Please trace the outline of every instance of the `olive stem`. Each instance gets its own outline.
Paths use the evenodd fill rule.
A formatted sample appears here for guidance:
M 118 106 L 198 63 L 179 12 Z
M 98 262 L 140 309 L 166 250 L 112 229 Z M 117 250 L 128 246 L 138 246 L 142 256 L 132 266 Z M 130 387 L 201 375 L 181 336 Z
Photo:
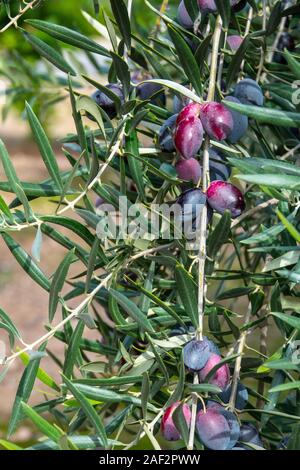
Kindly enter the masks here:
M 205 274 L 206 251 L 207 228 L 207 207 L 205 203 L 203 207 L 201 214 L 199 241 L 199 248 L 198 261 L 199 265 L 198 270 L 198 320 L 197 339 L 202 340 L 203 338 L 203 321 L 205 306 L 206 289 Z M 218 67 L 218 60 L 220 41 L 222 29 L 222 20 L 220 15 L 217 16 L 213 38 L 213 42 L 211 58 L 211 66 L 207 101 L 212 101 L 214 100 Z M 202 188 L 204 193 L 206 193 L 209 182 L 209 154 L 210 140 L 208 136 L 206 136 L 204 145 L 203 168 Z M 197 396 L 193 394 L 192 397 L 192 413 L 188 446 L 188 450 L 193 450 L 195 434 L 197 410 Z M 197 374 L 194 374 L 194 384 L 199 383 L 199 379 Z
M 231 395 L 229 402 L 229 407 L 228 405 L 229 410 L 233 412 L 235 410 L 235 406 L 238 384 L 239 380 L 243 353 L 245 347 L 247 335 L 250 331 L 246 330 L 242 332 L 238 342 L 238 347 L 237 352 L 238 356 L 236 360 L 235 365 L 232 381 Z M 249 304 L 244 323 L 245 325 L 250 322 L 251 312 L 251 304 Z
M 205 306 L 204 298 L 205 300 L 205 272 L 206 250 L 207 226 L 207 207 L 205 204 L 201 213 L 201 220 L 199 238 L 199 250 L 198 261 L 199 265 L 198 276 L 198 318 L 199 316 L 197 336 L 201 340 L 203 336 L 203 319 Z M 211 59 L 211 64 L 209 84 L 207 99 L 208 102 L 214 100 L 216 84 L 219 49 L 222 27 L 222 20 L 220 15 L 217 16 L 213 39 L 213 43 Z M 209 183 L 209 153 L 210 141 L 209 136 L 206 136 L 204 145 L 203 164 L 203 169 L 202 188 L 204 193 L 206 193 Z
M 11 21 L 4 26 L 0 31 L 0 33 L 2 33 L 6 31 L 9 27 L 13 25 L 16 27 L 17 27 L 17 21 L 30 9 L 35 8 L 33 7 L 39 3 L 39 0 L 34 0 L 24 6 L 15 17 L 11 19 Z

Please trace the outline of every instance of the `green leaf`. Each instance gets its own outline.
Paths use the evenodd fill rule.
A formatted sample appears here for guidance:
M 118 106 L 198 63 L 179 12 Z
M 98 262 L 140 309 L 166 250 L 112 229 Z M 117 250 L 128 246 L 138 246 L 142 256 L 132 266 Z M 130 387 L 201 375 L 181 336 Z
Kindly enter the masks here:
M 93 406 L 89 402 L 85 396 L 80 390 L 78 386 L 74 385 L 67 377 L 63 376 L 63 379 L 67 387 L 79 403 L 82 409 L 89 420 L 94 427 L 97 433 L 97 435 L 100 440 L 103 447 L 106 448 L 108 447 L 108 443 L 106 433 L 102 422 L 99 416 Z
M 293 328 L 300 330 L 300 318 L 295 317 L 285 314 L 278 312 L 272 312 L 269 314 L 277 318 L 278 318 L 289 325 Z
M 25 38 L 30 44 L 40 55 L 51 63 L 60 70 L 66 73 L 70 73 L 72 76 L 76 76 L 76 73 L 72 67 L 67 62 L 59 52 L 37 37 L 30 34 L 24 31 L 23 34 Z
M 72 29 L 67 28 L 63 26 L 55 24 L 45 21 L 34 19 L 26 20 L 26 22 L 35 28 L 46 33 L 55 38 L 67 44 L 72 45 L 81 49 L 96 53 L 106 57 L 110 57 L 109 52 L 103 47 L 95 42 L 84 35 Z
M 152 342 L 151 338 L 146 332 L 146 336 L 149 342 L 150 346 L 151 349 L 156 359 L 157 364 L 159 368 L 164 376 L 167 384 L 169 384 L 169 376 L 167 368 L 161 356 L 157 350 L 157 349 L 156 345 Z
M 23 190 L 20 182 L 9 155 L 5 146 L 2 140 L 0 138 L 0 156 L 5 173 L 12 188 L 17 197 L 19 198 L 24 206 L 24 209 L 26 213 L 26 217 L 28 218 L 31 212 L 27 198 Z M 7 206 L 2 199 L 1 209 L 7 212 Z
M 239 287 L 237 288 L 233 288 L 221 293 L 217 296 L 217 300 L 222 300 L 240 297 L 243 296 L 250 294 L 256 288 L 252 287 Z
M 71 264 L 74 260 L 74 250 L 71 250 L 65 257 L 58 267 L 56 271 L 53 276 L 51 284 L 49 299 L 49 319 L 50 323 L 52 322 L 57 309 L 58 304 L 59 300 L 59 296 L 63 287 L 69 268 Z
M 202 94 L 202 86 L 201 79 L 199 71 L 199 67 L 191 51 L 191 49 L 184 38 L 176 31 L 174 27 L 169 25 L 169 33 L 172 40 L 176 49 L 180 62 L 184 71 L 190 82 L 193 86 L 197 94 L 200 95 Z
M 19 332 L 17 328 L 9 316 L 5 311 L 0 308 L 0 319 L 1 319 L 3 323 L 7 324 L 16 337 L 20 338 L 21 337 Z
M 5 440 L 1 439 L 0 440 L 0 446 L 1 446 L 6 450 L 16 451 L 19 450 L 24 450 L 23 448 L 15 444 Z
M 29 254 L 7 233 L 1 233 L 2 238 L 17 261 L 20 265 L 31 278 L 45 290 L 50 291 L 50 281 L 43 272 L 36 264 Z
M 295 389 L 299 390 L 300 388 L 300 381 L 293 381 L 295 382 L 290 382 L 279 385 L 272 388 L 270 390 L 271 393 L 294 390 Z
M 86 284 L 86 292 L 90 291 L 89 290 L 90 284 L 93 274 L 97 259 L 98 249 L 99 251 L 100 240 L 96 237 L 90 253 L 87 269 Z
M 184 442 L 186 446 L 188 445 L 189 437 L 189 428 L 186 421 L 183 410 L 183 404 L 180 404 L 180 405 L 176 407 L 172 415 L 172 418 L 176 428 L 179 431 L 180 435 Z
M 279 110 L 271 108 L 240 104 L 227 101 L 223 101 L 224 105 L 229 108 L 237 111 L 249 117 L 254 119 L 259 122 L 262 122 L 276 126 L 291 127 L 300 127 L 300 113 L 296 113 L 284 111 Z
M 97 105 L 94 100 L 87 96 L 79 96 L 76 102 L 76 108 L 79 113 L 82 109 L 83 110 L 93 116 L 97 123 L 102 133 L 104 138 L 106 138 L 106 135 L 103 121 L 101 113 L 98 106 Z
M 271 387 L 268 391 L 267 395 L 268 401 L 265 405 L 264 408 L 265 411 L 271 411 L 275 409 L 277 405 L 280 396 L 280 392 L 274 393 L 271 392 L 272 388 L 278 385 L 283 383 L 285 381 L 286 375 L 284 372 L 280 370 L 276 370 L 276 371 L 272 380 Z M 265 426 L 269 420 L 271 416 L 267 414 L 263 414 L 261 418 L 262 425 Z M 260 367 L 264 368 L 264 364 Z M 269 371 L 269 369 L 266 370 Z
M 11 220 L 13 219 L 13 216 L 10 210 L 2 196 L 0 194 L 0 209 L 7 218 Z
M 100 378 L 91 378 L 77 379 L 72 382 L 76 383 L 80 383 L 88 385 L 99 386 L 103 386 L 107 387 L 108 386 L 125 385 L 129 384 L 142 383 L 143 378 L 140 374 L 139 376 L 122 376 L 118 377 Z M 87 365 L 84 366 L 80 369 L 87 370 L 88 370 Z
M 13 349 L 15 344 L 15 333 L 11 326 L 6 323 L 0 321 L 0 329 L 2 329 L 6 330 L 9 336 L 10 345 L 11 349 Z M 1 365 L 2 356 L 0 362 Z
M 207 248 L 209 257 L 213 258 L 216 256 L 223 244 L 227 242 L 231 231 L 231 215 L 229 211 L 226 211 L 221 218 L 211 235 L 210 235 Z
M 297 425 L 293 427 L 293 430 L 291 436 L 290 436 L 288 441 L 287 450 L 299 450 L 300 446 L 300 424 L 297 424 Z
M 215 0 L 215 3 L 220 14 L 222 19 L 222 25 L 225 30 L 227 30 L 230 21 L 231 13 L 231 8 L 230 1 L 228 0 Z
M 239 71 L 242 62 L 245 58 L 246 52 L 249 46 L 250 38 L 249 36 L 246 36 L 243 40 L 240 46 L 234 55 L 231 59 L 228 69 L 226 77 L 226 81 L 227 87 L 231 87 L 230 86 L 232 82 L 235 78 Z M 223 102 L 227 107 L 227 101 L 223 101 Z
M 183 266 L 178 264 L 175 269 L 175 278 L 179 295 L 185 310 L 187 314 L 196 328 L 198 327 L 198 304 L 197 299 L 196 288 L 192 276 L 187 272 Z
M 64 434 L 63 431 L 56 426 L 55 427 L 42 417 L 33 409 L 24 402 L 21 402 L 22 411 L 26 416 L 28 418 L 36 425 L 43 435 L 45 435 L 55 442 L 58 443 Z
M 60 392 L 60 388 L 53 378 L 43 369 L 39 366 L 36 377 L 44 384 L 57 392 Z M 19 356 L 25 366 L 28 366 L 31 360 L 30 355 L 24 352 L 21 352 Z
M 267 24 L 266 31 L 266 35 L 268 36 L 274 33 L 277 29 L 281 21 L 283 9 L 283 3 L 281 0 L 276 2 L 276 3 L 272 8 L 270 16 Z
M 66 228 L 70 230 L 78 236 L 83 240 L 92 248 L 94 241 L 94 237 L 88 229 L 88 228 L 78 221 L 67 217 L 50 215 L 40 216 L 41 221 L 47 222 L 59 225 Z
M 273 360 L 269 360 L 264 363 L 261 367 L 265 367 L 269 369 L 282 370 L 299 370 L 299 364 L 292 363 L 290 359 L 285 358 L 281 358 L 283 359 Z
M 142 385 L 141 390 L 141 399 L 142 415 L 144 420 L 146 421 L 147 419 L 147 404 L 149 400 L 149 397 L 151 386 L 148 373 L 146 371 L 143 375 Z
M 37 232 L 36 230 L 36 235 L 34 241 L 32 245 L 31 252 L 33 258 L 38 262 L 40 262 L 40 258 L 42 242 L 42 236 L 41 225 L 38 225 Z
M 137 305 L 120 292 L 110 288 L 110 293 L 116 300 L 120 306 L 124 309 L 126 313 L 138 323 L 143 330 L 150 332 L 155 332 L 150 322 L 147 317 L 137 306 Z
M 188 12 L 190 17 L 195 21 L 195 20 L 199 15 L 199 9 L 198 5 L 197 0 L 184 0 L 184 3 L 186 8 Z
M 26 103 L 26 110 L 29 123 L 31 127 L 34 138 L 39 148 L 42 157 L 46 167 L 50 175 L 57 186 L 62 190 L 63 186 L 56 158 L 53 151 L 49 141 L 44 130 L 41 125 L 37 117 L 28 103 Z
M 182 399 L 183 391 L 184 393 L 185 379 L 185 368 L 183 358 L 182 356 L 179 365 L 179 375 L 176 387 L 172 394 L 170 396 L 164 407 L 166 409 L 172 405 L 173 404 Z
M 139 156 L 139 143 L 136 130 L 131 130 L 130 134 L 126 135 L 125 142 L 125 149 L 127 154 L 127 159 L 131 176 L 138 190 L 138 194 L 142 202 L 145 198 L 145 186 L 143 177 L 144 173 L 141 161 L 136 159 L 136 156 Z
M 153 303 L 161 307 L 172 317 L 180 324 L 184 325 L 184 323 L 182 319 L 181 318 L 172 307 L 150 291 L 151 290 L 147 290 L 142 286 L 132 281 L 127 275 L 125 279 L 137 289 L 139 290 L 146 296 L 151 300 L 153 301 Z
M 65 357 L 63 372 L 64 376 L 68 378 L 71 378 L 73 371 L 74 366 L 80 354 L 80 345 L 82 338 L 84 330 L 85 324 L 82 320 L 79 320 L 76 327 L 73 332 L 71 337 Z
M 284 56 L 292 73 L 293 73 L 295 79 L 300 80 L 300 65 L 299 61 L 295 59 L 291 53 L 286 49 L 284 53 Z
M 127 48 L 130 53 L 131 51 L 131 27 L 129 18 L 127 8 L 123 0 L 110 0 L 110 2 L 113 14 L 116 21 L 121 34 L 123 38 Z
M 137 398 L 133 395 L 117 393 L 117 392 L 111 390 L 107 390 L 103 388 L 94 387 L 82 384 L 77 384 L 76 388 L 84 394 L 88 398 L 99 402 L 110 403 L 129 403 L 139 407 L 142 405 L 141 399 Z M 156 412 L 157 408 L 149 402 L 147 405 L 148 410 Z
M 299 243 L 300 243 L 300 234 L 293 224 L 289 222 L 289 220 L 278 210 L 277 209 L 277 214 L 279 218 L 292 237 Z
M 28 363 L 23 373 L 20 381 L 18 387 L 9 422 L 8 427 L 8 437 L 10 437 L 15 431 L 22 414 L 22 403 L 26 403 L 29 399 L 32 391 L 39 367 L 41 357 L 37 357 Z M 39 351 L 44 351 L 46 347 L 46 342 L 39 349 Z
M 269 186 L 284 189 L 296 190 L 300 189 L 300 182 L 298 176 L 289 175 L 269 174 L 257 175 L 236 175 L 236 177 L 244 181 L 245 181 L 263 186 L 265 186 L 267 181 L 268 188 Z
M 194 93 L 182 85 L 179 84 L 175 82 L 169 80 L 157 79 L 153 79 L 149 80 L 145 80 L 143 83 L 157 83 L 167 87 L 168 88 L 175 91 L 184 96 L 185 96 L 191 100 L 201 104 L 201 99 Z M 299 114 L 299 118 L 300 120 L 300 116 Z
M 203 384 L 189 384 L 188 387 L 191 392 L 202 393 L 207 393 L 218 394 L 222 392 L 222 388 L 221 390 L 218 386 L 211 384 L 201 383 Z

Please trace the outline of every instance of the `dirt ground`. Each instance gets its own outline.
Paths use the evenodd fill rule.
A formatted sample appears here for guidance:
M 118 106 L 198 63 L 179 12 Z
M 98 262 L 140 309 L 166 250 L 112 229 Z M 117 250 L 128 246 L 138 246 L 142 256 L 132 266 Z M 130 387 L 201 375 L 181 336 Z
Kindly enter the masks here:
M 0 307 L 9 314 L 19 329 L 25 342 L 29 343 L 43 335 L 45 331 L 44 326 L 47 322 L 48 296 L 46 292 L 28 277 L 16 261 L 0 236 Z M 22 181 L 39 181 L 48 177 L 46 169 L 35 145 L 27 136 L 27 125 L 11 117 L 4 125 L 0 123 L 0 137 L 5 143 L 11 156 L 18 175 Z M 0 386 L 0 437 L 4 437 L 1 427 L 7 420 L 10 414 L 18 383 L 24 368 L 20 360 L 16 360 Z M 52 275 L 65 253 L 64 249 L 48 238 L 44 236 L 43 240 L 40 266 L 48 276 Z M 35 234 L 34 230 L 27 229 L 21 233 L 13 234 L 14 238 L 30 253 Z M 15 437 L 18 441 L 27 440 L 32 432 L 24 425 L 17 433 Z M 59 143 L 54 143 L 60 169 L 67 169 L 68 165 L 59 149 Z M 47 358 L 43 362 L 43 367 L 51 374 L 55 374 L 58 381 L 57 369 L 51 360 Z M 73 131 L 73 123 L 65 120 L 59 128 L 59 132 L 61 136 Z M 63 345 L 53 338 L 50 345 L 53 352 L 61 356 L 63 352 Z M 42 212 L 53 210 L 45 200 L 38 200 L 38 210 Z M 42 388 L 41 384 L 37 382 L 37 389 L 33 395 L 31 403 L 35 403 L 42 399 L 41 392 L 37 390 Z M 7 335 L 4 330 L 0 330 L 0 340 L 7 342 Z M 8 204 L 12 200 L 12 196 L 8 193 L 1 193 Z M 5 182 L 6 178 L 1 167 L 0 170 L 0 180 Z M 15 138 L 16 128 L 18 129 L 18 139 Z

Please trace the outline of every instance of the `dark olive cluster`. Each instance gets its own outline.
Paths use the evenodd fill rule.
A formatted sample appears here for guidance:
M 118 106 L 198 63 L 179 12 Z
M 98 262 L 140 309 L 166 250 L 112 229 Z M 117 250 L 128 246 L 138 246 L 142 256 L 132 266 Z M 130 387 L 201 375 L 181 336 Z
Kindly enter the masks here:
M 202 166 L 197 157 L 203 143 L 205 133 L 212 139 L 220 142 L 224 140 L 234 144 L 244 137 L 248 129 L 248 117 L 226 107 L 226 104 L 215 102 L 207 102 L 203 104 L 181 100 L 176 97 L 175 105 L 177 113 L 166 120 L 161 127 L 158 138 L 159 145 L 163 152 L 171 153 L 177 151 L 180 160 L 176 163 L 177 176 L 182 180 L 190 182 L 196 185 L 200 182 L 202 175 Z M 184 205 L 190 205 L 195 203 L 201 192 L 201 204 L 207 203 L 211 213 L 211 208 L 222 215 L 226 210 L 230 211 L 232 218 L 238 217 L 245 210 L 245 203 L 243 195 L 239 189 L 227 181 L 230 177 L 231 172 L 225 161 L 225 157 L 221 151 L 210 148 L 209 152 L 210 162 L 209 166 L 211 183 L 205 195 L 198 189 L 190 189 L 184 192 L 178 201 L 182 205 L 184 213 Z M 259 85 L 253 79 L 247 78 L 238 82 L 233 91 L 233 95 L 225 97 L 225 101 L 251 105 L 262 106 L 264 102 L 264 95 Z M 184 214 L 184 218 L 190 218 L 191 208 Z M 194 217 L 195 208 L 192 212 Z
M 166 98 L 165 93 L 161 85 L 154 83 L 146 83 L 144 82 L 153 78 L 149 73 L 137 71 L 132 73 L 131 79 L 132 83 L 136 86 L 131 89 L 135 89 L 136 97 L 142 101 L 148 101 L 152 104 L 159 106 L 165 106 L 166 102 Z M 125 99 L 122 85 L 118 83 L 110 83 L 100 90 L 96 90 L 91 96 L 91 97 L 111 119 L 117 117 L 117 108 L 114 98 L 120 99 L 121 104 L 124 104 Z
M 196 420 L 196 428 L 199 439 L 206 448 L 212 450 L 252 450 L 257 447 L 262 448 L 264 447 L 257 430 L 253 424 L 249 422 L 240 422 L 234 412 L 229 410 L 228 406 L 232 393 L 232 386 L 230 383 L 230 376 L 229 369 L 227 364 L 222 364 L 216 371 L 208 381 L 204 379 L 221 360 L 219 349 L 212 341 L 205 337 L 202 341 L 194 340 L 188 343 L 184 348 L 184 361 L 187 368 L 194 373 L 198 373 L 200 382 L 207 382 L 217 386 L 223 391 L 216 398 L 216 400 L 209 400 L 205 403 L 198 405 Z M 173 415 L 176 409 L 181 405 L 184 418 L 188 427 L 190 426 L 192 413 L 189 404 L 177 402 L 165 410 L 161 424 L 161 430 L 165 439 L 169 441 L 176 441 L 182 438 L 174 422 Z M 237 385 L 234 407 L 235 410 L 243 410 L 248 402 L 248 390 L 239 382 Z

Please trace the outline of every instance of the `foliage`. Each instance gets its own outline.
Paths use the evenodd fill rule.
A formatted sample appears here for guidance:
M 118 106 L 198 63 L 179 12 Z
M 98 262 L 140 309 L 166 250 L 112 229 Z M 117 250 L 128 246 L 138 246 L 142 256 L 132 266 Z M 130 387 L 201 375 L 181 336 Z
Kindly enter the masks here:
M 212 13 L 199 23 L 195 17 L 195 30 L 187 30 L 177 22 L 175 4 L 167 11 L 159 10 L 158 2 L 144 1 L 142 9 L 153 21 L 147 26 L 140 21 L 134 1 L 131 23 L 124 1 L 118 0 L 101 16 L 102 24 L 93 13 L 96 30 L 106 26 L 111 45 L 108 49 L 99 41 L 59 22 L 41 20 L 37 8 L 16 34 L 29 38 L 29 44 L 46 62 L 50 74 L 41 78 L 25 59 L 20 62 L 31 97 L 24 110 L 49 176 L 47 181 L 32 183 L 20 181 L 3 141 L 0 146 L 0 154 L 6 177 L 0 184 L 0 190 L 15 194 L 15 201 L 9 206 L 0 198 L 1 235 L 16 261 L 40 287 L 49 293 L 48 323 L 45 336 L 26 347 L 8 312 L 0 311 L 0 329 L 9 335 L 11 350 L 0 370 L 1 381 L 14 361 L 22 359 L 25 365 L 10 419 L 8 441 L 0 441 L 2 448 L 15 449 L 9 440 L 23 419 L 29 419 L 46 439 L 34 445 L 35 449 L 170 448 L 158 429 L 162 415 L 168 407 L 180 400 L 197 407 L 198 400 L 219 399 L 219 388 L 209 383 L 197 383 L 197 376 L 184 369 L 182 349 L 186 343 L 203 332 L 218 345 L 224 358 L 220 366 L 228 364 L 235 386 L 239 380 L 248 388 L 249 398 L 245 410 L 235 409 L 233 395 L 229 405 L 240 421 L 250 420 L 259 428 L 265 449 L 275 449 L 285 436 L 289 436 L 288 449 L 299 449 L 299 364 L 294 357 L 300 326 L 299 196 L 300 170 L 298 164 L 300 108 L 294 83 L 300 76 L 298 51 L 285 52 L 286 63 L 274 63 L 271 51 L 280 28 L 287 28 L 297 41 L 299 34 L 299 3 L 287 8 L 284 1 L 249 1 L 246 8 L 237 13 L 220 5 L 223 22 L 219 48 L 213 49 L 220 17 Z M 222 217 L 215 213 L 198 253 L 188 250 L 184 240 L 120 239 L 106 241 L 96 236 L 96 228 L 101 219 L 95 205 L 96 195 L 117 208 L 119 195 L 127 196 L 129 206 L 140 201 L 145 209 L 158 202 L 171 202 L 179 197 L 183 185 L 174 172 L 175 154 L 162 153 L 157 144 L 159 127 L 172 112 L 172 97 L 182 95 L 200 102 L 206 99 L 209 88 L 216 85 L 215 100 L 222 101 L 229 95 L 238 79 L 246 76 L 257 79 L 263 89 L 265 100 L 264 107 L 232 103 L 227 106 L 251 118 L 247 135 L 235 145 L 206 139 L 205 144 L 223 152 L 232 170 L 231 180 L 243 190 L 247 205 L 246 213 L 232 221 L 226 211 Z M 67 89 L 77 133 L 63 138 L 62 147 L 70 169 L 61 173 L 51 143 L 34 108 L 36 94 L 45 82 L 55 83 L 57 100 Z M 123 104 L 116 94 L 111 95 L 118 112 L 117 119 L 112 119 L 81 90 L 88 82 L 103 92 L 104 87 L 94 77 L 85 75 L 78 64 L 70 64 L 62 52 L 66 43 L 76 55 L 79 49 L 95 64 L 100 56 L 108 62 L 108 81 L 121 83 L 126 96 Z M 129 74 L 138 69 L 150 73 L 168 94 L 167 106 L 139 99 Z M 49 279 L 39 266 L 45 236 L 66 248 L 66 255 Z M 185 422 L 177 416 L 177 424 L 185 438 L 175 444 L 176 448 L 204 448 L 197 434 L 186 435 Z M 31 255 L 14 240 L 14 232 L 33 228 L 37 231 Z M 55 213 L 42 215 L 33 211 L 31 201 L 41 197 L 55 202 Z M 42 367 L 47 348 L 61 373 L 61 383 L 57 383 Z M 37 378 L 49 389 L 36 407 L 28 405 Z M 231 51 L 226 42 L 226 33 L 245 35 L 244 41 L 237 51 Z M 65 356 L 62 362 L 51 353 L 52 336 L 65 344 Z M 216 84 L 210 60 L 218 59 L 218 80 Z M 184 2 L 193 18 L 195 1 L 188 0 Z M 3 62 L 2 71 L 11 75 L 11 62 Z M 94 330 L 95 341 L 86 337 L 87 329 Z M 259 346 L 252 343 L 252 337 L 260 337 Z M 203 262 L 203 249 L 207 244 L 207 255 Z M 60 44 L 61 50 L 53 47 L 53 40 Z M 279 340 L 275 348 L 273 340 L 275 333 Z M 205 265 L 206 286 L 201 270 Z M 203 158 L 203 147 L 197 157 Z M 95 126 L 87 118 L 94 118 Z

